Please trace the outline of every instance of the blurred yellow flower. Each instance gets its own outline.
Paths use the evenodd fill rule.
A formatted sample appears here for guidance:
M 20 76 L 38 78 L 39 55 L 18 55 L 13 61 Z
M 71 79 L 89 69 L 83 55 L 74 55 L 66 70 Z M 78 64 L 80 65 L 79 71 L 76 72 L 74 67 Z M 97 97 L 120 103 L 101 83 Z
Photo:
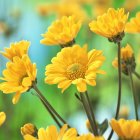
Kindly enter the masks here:
M 111 8 L 112 2 L 112 0 L 92 0 L 95 2 L 92 3 L 94 7 L 92 11 L 94 16 L 96 17 L 101 15 L 105 13 L 110 6 Z
M 40 41 L 42 44 L 49 45 L 64 45 L 64 46 L 68 44 L 72 44 L 70 43 L 73 42 L 75 37 L 76 37 L 77 34 L 80 29 L 81 25 L 81 21 L 76 21 L 75 16 L 70 16 L 68 17 L 64 16 L 59 20 L 57 20 L 54 22 L 52 24 L 48 29 L 48 30 L 45 34 L 41 35 L 45 38 Z
M 45 75 L 46 75 L 45 82 L 49 84 L 58 84 L 58 88 L 62 88 L 62 93 L 65 90 L 72 84 L 76 85 L 79 92 L 85 92 L 87 89 L 87 84 L 94 86 L 96 85 L 96 75 L 97 73 L 104 74 L 105 72 L 99 69 L 105 59 L 106 58 L 102 55 L 102 51 L 96 50 L 95 49 L 90 51 L 91 52 L 87 52 L 87 48 L 86 44 L 82 49 L 79 45 L 75 45 L 72 47 L 63 48 L 57 55 L 57 56 L 52 59 L 52 64 L 47 65 Z
M 25 55 L 21 58 L 17 57 L 17 56 L 13 58 L 13 61 L 7 62 L 6 68 L 7 69 L 3 70 L 3 77 L 0 79 L 4 81 L 0 83 L 0 90 L 4 91 L 2 92 L 6 94 L 7 94 L 11 93 L 16 92 L 16 93 L 12 100 L 13 104 L 16 104 L 18 101 L 22 93 L 23 93 L 31 88 L 32 84 L 32 82 L 34 82 L 36 78 L 36 74 L 37 72 L 36 68 L 36 64 L 32 64 L 28 56 L 26 55 Z
M 139 140 L 140 138 L 140 121 L 132 120 L 127 120 L 121 119 L 117 121 L 118 120 L 112 119 L 110 124 L 111 124 L 112 129 L 116 132 L 118 136 L 124 140 Z
M 0 112 L 0 126 L 4 123 L 6 118 L 6 114 L 4 112 Z
M 131 19 L 130 22 L 129 21 L 126 25 L 125 31 L 131 33 L 140 33 L 140 19 L 139 21 L 140 17 L 140 13 L 139 11 L 136 15 L 136 17 Z
M 91 4 L 95 1 L 93 0 L 62 0 L 63 2 L 70 3 L 75 3 L 80 5 L 85 4 Z
M 140 1 L 138 0 L 132 0 L 134 1 L 130 0 L 125 0 L 124 5 L 123 3 L 123 8 L 124 6 L 125 10 L 130 12 L 131 11 L 135 9 L 140 3 Z
M 89 133 L 89 134 L 84 135 L 80 136 L 78 136 L 76 140 L 104 140 L 104 138 L 102 136 L 96 137 Z
M 56 128 L 56 127 L 52 125 L 53 126 L 49 126 L 46 130 L 42 128 L 39 129 L 38 134 L 38 140 L 75 140 L 76 136 L 77 136 L 77 132 L 75 128 L 73 128 L 67 129 L 67 125 L 64 125 L 61 129 L 59 133 Z M 26 140 L 37 140 L 37 138 L 30 135 L 25 135 L 24 138 Z
M 129 107 L 126 105 L 122 105 L 124 106 L 121 106 L 119 113 L 119 117 L 122 118 L 128 118 L 130 111 Z
M 126 61 L 132 58 L 134 53 L 133 54 L 133 50 L 129 44 L 127 44 L 126 47 L 122 48 L 121 49 L 121 58 L 125 61 Z
M 37 134 L 37 129 L 33 124 L 29 123 L 25 124 L 22 128 L 21 126 L 21 133 L 23 136 L 28 134 L 34 136 Z
M 0 34 L 6 33 L 8 29 L 8 26 L 6 22 L 2 21 L 0 21 Z
M 121 48 L 121 64 L 122 70 L 126 75 L 128 73 L 127 66 L 130 65 L 132 70 L 134 70 L 136 65 L 135 62 L 135 60 L 133 50 L 129 44 L 127 44 L 126 47 Z M 116 68 L 118 68 L 118 58 L 115 58 L 112 63 L 112 65 Z
M 37 12 L 42 16 L 47 16 L 52 13 L 56 12 L 57 5 L 55 4 L 50 4 L 44 3 L 46 4 L 41 4 L 37 6 Z
M 58 4 L 58 5 L 55 10 L 56 10 L 56 12 L 59 18 L 62 18 L 64 16 L 70 16 L 74 15 L 76 20 L 80 20 L 83 21 L 83 22 L 88 20 L 88 17 L 86 13 L 82 7 L 82 6 L 79 5 L 79 4 L 71 2 L 68 3 L 64 2 L 66 3 L 62 3 Z
M 107 12 L 108 13 L 103 14 L 102 16 L 98 16 L 97 19 L 97 21 L 94 20 L 90 23 L 89 24 L 90 30 L 102 36 L 109 38 L 111 40 L 117 37 L 118 36 L 122 36 L 122 35 L 124 31 L 127 19 L 129 14 L 125 14 L 124 10 L 123 8 L 116 10 L 112 8 L 109 8 Z
M 5 52 L 1 52 L 1 54 L 12 61 L 14 60 L 12 59 L 16 56 L 20 57 L 20 59 L 23 55 L 28 53 L 28 49 L 30 45 L 30 42 L 28 41 L 23 40 L 15 43 L 11 43 L 10 46 L 10 48 L 5 48 Z

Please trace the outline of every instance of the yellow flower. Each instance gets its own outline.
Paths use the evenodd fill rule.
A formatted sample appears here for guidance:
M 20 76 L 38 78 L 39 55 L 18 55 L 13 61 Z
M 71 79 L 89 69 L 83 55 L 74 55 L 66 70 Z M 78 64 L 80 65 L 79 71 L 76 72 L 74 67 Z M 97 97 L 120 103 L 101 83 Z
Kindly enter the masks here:
M 6 118 L 6 114 L 4 112 L 0 112 L 0 126 L 4 123 Z
M 129 0 L 125 0 L 124 4 L 123 5 L 123 6 L 126 10 L 130 12 L 131 11 L 135 9 L 139 4 L 140 1 L 138 0 L 133 0 L 135 1 Z
M 72 84 L 76 85 L 79 92 L 85 92 L 87 88 L 87 84 L 94 86 L 96 85 L 96 75 L 97 73 L 104 74 L 104 71 L 100 70 L 99 69 L 105 59 L 106 58 L 102 55 L 102 51 L 96 50 L 95 49 L 90 51 L 88 54 L 87 50 L 87 46 L 84 46 L 82 49 L 79 45 L 75 45 L 72 47 L 63 48 L 57 55 L 57 56 L 52 59 L 52 64 L 46 66 L 46 70 L 45 75 L 46 75 L 45 82 L 49 84 L 58 84 L 58 88 L 62 88 L 62 92 L 66 89 Z
M 96 137 L 89 133 L 89 134 L 84 135 L 80 136 L 78 136 L 76 140 L 104 140 L 104 138 L 102 136 Z
M 126 61 L 127 60 L 133 57 L 133 51 L 130 45 L 128 43 L 127 46 L 123 48 L 121 48 L 121 58 Z
M 37 6 L 37 13 L 38 11 L 39 15 L 44 16 L 48 16 L 48 15 L 53 13 L 56 12 L 57 4 L 53 4 L 43 3 L 45 4 L 41 4 Z
M 8 26 L 6 22 L 2 21 L 0 21 L 0 34 L 5 34 L 7 31 L 8 30 Z
M 97 21 L 94 20 L 90 23 L 89 24 L 90 30 L 102 36 L 109 38 L 111 40 L 112 38 L 116 38 L 118 36 L 122 37 L 124 35 L 122 35 L 124 31 L 126 23 L 128 16 L 129 15 L 124 13 L 124 9 L 123 8 L 116 10 L 112 8 L 109 8 L 107 12 L 108 13 L 103 14 L 102 16 L 98 16 Z
M 140 19 L 139 21 L 140 17 L 140 13 L 139 11 L 136 15 L 136 17 L 131 19 L 130 22 L 129 21 L 126 25 L 125 31 L 131 33 L 140 33 Z
M 80 5 L 87 4 L 92 4 L 94 0 L 63 0 L 64 2 L 69 3 L 75 3 Z
M 127 44 L 126 47 L 121 48 L 121 63 L 122 71 L 126 74 L 128 74 L 127 66 L 130 65 L 132 70 L 134 70 L 136 65 L 134 55 L 133 50 L 129 44 Z M 115 58 L 113 62 L 112 61 L 112 65 L 116 68 L 118 68 L 118 58 Z
M 74 2 L 70 1 L 68 2 L 64 2 L 59 4 L 57 8 L 56 6 L 56 13 L 57 13 L 59 18 L 62 18 L 64 16 L 69 16 L 74 15 L 75 16 L 75 20 L 87 21 L 88 19 L 86 12 L 82 8 L 79 4 L 78 4 Z
M 1 78 L 3 81 L 4 82 L 0 83 L 0 90 L 1 90 L 6 94 L 7 94 L 15 92 L 16 93 L 12 100 L 13 104 L 16 104 L 18 101 L 22 93 L 23 93 L 31 88 L 32 84 L 32 82 L 34 82 L 36 78 L 36 74 L 37 72 L 36 68 L 36 64 L 32 64 L 28 56 L 26 55 L 25 55 L 21 57 L 23 58 L 15 57 L 14 56 L 13 61 L 8 62 L 6 66 L 7 67 L 4 71 L 3 69 L 3 77 Z
M 20 59 L 23 55 L 28 53 L 28 49 L 30 45 L 30 43 L 31 42 L 27 41 L 24 40 L 19 42 L 13 43 L 10 44 L 10 48 L 5 48 L 5 52 L 1 52 L 1 54 L 12 61 L 14 60 L 12 59 L 16 56 L 20 57 Z
M 25 135 L 24 138 L 26 140 L 76 140 L 73 138 L 76 138 L 77 134 L 76 129 L 74 128 L 67 129 L 67 125 L 64 125 L 61 129 L 59 133 L 56 128 L 56 127 L 52 125 L 53 126 L 49 126 L 46 130 L 42 128 L 39 129 L 38 134 L 38 139 L 30 135 Z
M 119 117 L 122 118 L 128 118 L 129 113 L 130 111 L 128 106 L 124 105 L 120 108 L 119 115 Z
M 91 4 L 94 4 L 94 7 L 92 11 L 94 16 L 96 17 L 101 15 L 105 13 L 107 10 L 112 4 L 112 0 L 93 0 L 95 1 Z
M 42 44 L 49 45 L 62 45 L 71 44 L 71 42 L 73 42 L 81 26 L 81 22 L 80 21 L 76 21 L 75 16 L 70 16 L 68 17 L 64 16 L 59 20 L 57 20 L 54 22 L 52 24 L 48 29 L 48 30 L 45 34 L 41 35 L 45 38 L 40 41 Z
M 36 135 L 37 131 L 37 128 L 33 125 L 34 124 L 29 123 L 25 124 L 22 128 L 21 126 L 21 133 L 23 136 L 28 134 L 33 136 Z
M 111 121 L 111 125 L 112 129 L 116 132 L 118 136 L 124 140 L 139 140 L 140 138 L 140 121 L 132 120 L 127 120 L 121 119 L 117 121 L 118 120 L 112 119 Z

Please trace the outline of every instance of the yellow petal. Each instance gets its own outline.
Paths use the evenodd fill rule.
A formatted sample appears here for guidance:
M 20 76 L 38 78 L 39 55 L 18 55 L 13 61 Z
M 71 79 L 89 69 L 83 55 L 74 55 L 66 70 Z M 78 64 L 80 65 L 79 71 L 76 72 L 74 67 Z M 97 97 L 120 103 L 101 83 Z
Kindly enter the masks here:
M 0 126 L 4 123 L 6 118 L 6 114 L 4 112 L 0 112 Z
M 30 135 L 25 135 L 24 138 L 24 140 L 36 140 L 38 139 Z
M 22 84 L 22 85 L 26 87 L 30 87 L 32 84 L 30 77 L 25 77 L 24 79 L 23 77 Z
M 14 96 L 12 100 L 13 104 L 15 104 L 19 101 L 21 94 L 20 92 L 17 92 Z

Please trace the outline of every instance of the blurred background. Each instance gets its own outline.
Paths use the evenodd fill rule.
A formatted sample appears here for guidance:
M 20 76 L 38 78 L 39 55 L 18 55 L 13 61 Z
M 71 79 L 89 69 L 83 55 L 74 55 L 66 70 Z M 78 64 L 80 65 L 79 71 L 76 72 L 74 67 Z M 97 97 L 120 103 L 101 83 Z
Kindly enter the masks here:
M 113 68 L 112 63 L 117 54 L 117 48 L 115 44 L 111 43 L 105 38 L 93 33 L 89 30 L 88 24 L 91 20 L 104 13 L 110 7 L 118 8 L 123 7 L 127 10 L 125 11 L 130 13 L 129 19 L 134 16 L 140 9 L 140 0 L 69 0 L 0 0 L 0 51 L 4 51 L 4 47 L 9 47 L 11 42 L 16 42 L 22 40 L 26 40 L 31 41 L 31 45 L 29 49 L 29 53 L 31 60 L 37 64 L 38 71 L 37 78 L 39 88 L 57 111 L 68 121 L 70 125 L 77 128 L 80 133 L 86 133 L 87 131 L 85 123 L 87 118 L 80 103 L 75 96 L 76 88 L 72 86 L 62 94 L 56 85 L 51 86 L 44 83 L 45 66 L 50 63 L 51 59 L 60 51 L 60 46 L 47 46 L 40 44 L 40 40 L 42 39 L 41 34 L 45 32 L 50 24 L 56 19 L 60 18 L 64 15 L 70 15 L 74 14 L 83 21 L 82 27 L 76 38 L 76 42 L 81 45 L 87 43 L 89 46 L 89 50 L 95 48 L 99 50 L 103 50 L 106 60 L 103 65 L 102 69 L 106 71 L 106 75 L 97 76 L 97 86 L 88 88 L 89 95 L 92 102 L 97 121 L 100 123 L 106 119 L 110 120 L 114 116 L 116 108 L 118 89 L 118 84 L 117 69 Z M 29 122 L 35 124 L 38 128 L 43 127 L 45 128 L 49 125 L 55 124 L 46 110 L 39 100 L 34 94 L 34 90 L 30 90 L 30 92 L 23 94 L 18 104 L 14 105 L 12 103 L 12 98 L 13 94 L 9 94 L 7 95 L 0 92 L 0 111 L 6 112 L 7 116 L 6 122 L 4 124 L 0 129 L 0 140 L 18 140 L 22 139 L 20 132 L 20 127 Z M 122 109 L 121 113 L 127 114 L 129 119 L 134 119 L 134 108 L 132 94 L 130 86 L 129 78 L 123 74 L 122 81 L 122 102 L 121 100 Z M 122 46 L 124 46 L 128 43 L 132 46 L 135 52 L 136 63 L 137 63 L 136 71 L 140 74 L 140 34 L 126 34 L 122 42 Z M 1 75 L 7 61 L 1 54 L 0 57 L 0 75 Z M 140 81 L 134 75 L 134 82 L 137 94 L 140 97 L 139 93 L 140 89 Z M 109 130 L 105 134 L 105 138 L 108 134 Z

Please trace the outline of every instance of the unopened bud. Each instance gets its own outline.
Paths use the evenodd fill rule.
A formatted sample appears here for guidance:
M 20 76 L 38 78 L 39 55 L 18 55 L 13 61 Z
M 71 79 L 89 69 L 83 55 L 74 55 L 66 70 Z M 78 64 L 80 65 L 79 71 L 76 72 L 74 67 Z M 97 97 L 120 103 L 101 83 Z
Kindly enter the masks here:
M 37 134 L 37 128 L 33 125 L 34 124 L 29 123 L 25 124 L 22 128 L 21 126 L 21 133 L 23 136 L 28 134 L 34 136 L 38 135 Z

